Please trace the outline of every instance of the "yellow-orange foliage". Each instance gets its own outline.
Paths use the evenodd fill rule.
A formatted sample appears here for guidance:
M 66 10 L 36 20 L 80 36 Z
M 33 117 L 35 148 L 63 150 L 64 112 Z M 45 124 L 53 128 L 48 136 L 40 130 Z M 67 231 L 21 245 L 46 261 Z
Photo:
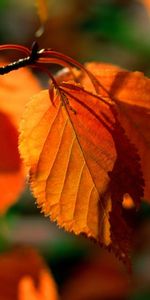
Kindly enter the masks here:
M 88 63 L 85 65 L 88 70 L 92 72 L 106 91 L 100 88 L 100 96 L 107 97 L 114 102 L 117 113 L 117 117 L 125 131 L 130 140 L 136 147 L 140 156 L 141 164 L 145 183 L 144 196 L 145 200 L 150 201 L 150 159 L 149 161 L 150 153 L 150 117 L 149 119 L 150 111 L 150 79 L 141 72 L 130 72 L 112 64 L 94 62 L 92 63 Z M 80 73 L 75 70 L 76 76 L 85 89 L 95 93 L 93 86 L 88 77 Z M 57 78 L 58 82 L 65 80 L 69 81 L 71 77 L 70 73 L 62 72 Z
M 88 69 L 92 72 L 101 83 L 108 91 L 115 102 L 119 120 L 131 142 L 135 145 L 139 153 L 141 161 L 142 171 L 144 176 L 145 186 L 144 192 L 144 196 L 147 201 L 150 201 L 150 159 L 149 161 L 150 153 L 150 117 L 150 79 L 144 76 L 144 74 L 140 72 L 129 72 L 120 68 L 116 66 L 106 64 L 96 63 L 90 63 L 86 65 Z M 86 77 L 80 80 L 86 89 L 94 90 Z M 105 95 L 104 93 L 101 88 L 101 94 Z
M 108 183 L 108 171 L 112 168 L 116 155 L 111 136 L 106 134 L 106 130 L 103 125 L 98 131 L 99 122 L 95 120 L 88 110 L 81 107 L 79 112 L 78 102 L 73 102 L 73 107 L 78 111 L 77 116 L 71 111 L 65 109 L 60 100 L 60 96 L 55 96 L 55 107 L 50 102 L 48 91 L 42 91 L 39 95 L 35 96 L 28 106 L 22 125 L 22 134 L 20 140 L 20 147 L 21 153 L 30 169 L 32 190 L 37 198 L 38 204 L 42 209 L 46 215 L 50 215 L 53 221 L 57 220 L 58 224 L 68 230 L 72 230 L 77 234 L 84 232 L 90 237 L 99 238 L 99 227 L 101 222 L 101 229 L 100 240 L 107 246 L 110 242 L 110 237 L 108 217 L 108 213 L 111 208 L 111 202 L 109 196 L 104 203 L 99 201 L 100 193 L 104 192 Z M 91 97 L 93 101 L 89 101 L 93 108 L 97 109 L 97 113 L 101 114 L 98 106 L 98 101 L 95 97 Z M 82 95 L 83 101 L 88 102 L 87 94 L 78 91 L 73 93 L 80 99 Z M 105 143 L 103 147 L 99 149 L 99 141 L 102 139 Z M 102 104 L 103 109 L 107 109 L 106 105 Z M 73 100 L 69 98 L 71 105 Z M 30 119 L 34 112 L 34 118 Z M 26 122 L 29 117 L 30 122 Z
M 29 69 L 25 68 L 17 70 L 16 70 L 4 75 L 0 77 L 1 78 L 0 83 L 0 111 L 6 113 L 10 117 L 14 124 L 18 128 L 23 111 L 24 111 L 25 105 L 29 100 L 32 95 L 40 91 L 41 87 L 38 81 L 34 75 L 33 75 Z M 1 65 L 6 64 L 1 62 Z
M 57 289 L 55 282 L 50 272 L 49 272 L 42 259 L 35 250 L 27 247 L 22 247 L 7 253 L 0 255 L 0 289 L 1 291 L 0 296 L 0 300 L 5 300 L 3 299 L 12 300 L 47 300 L 49 299 L 54 300 L 58 300 L 58 296 Z
M 0 146 L 1 144 L 0 151 L 0 214 L 5 213 L 8 208 L 16 201 L 20 193 L 23 191 L 25 179 L 25 174 L 23 165 L 19 156 L 18 149 L 18 128 L 21 116 L 24 109 L 26 103 L 31 95 L 41 90 L 39 84 L 32 74 L 28 69 L 22 69 L 8 74 L 1 77 L 0 84 Z
M 39 275 L 39 283 L 38 287 L 36 287 L 33 278 L 26 276 L 21 279 L 19 283 L 18 300 L 58 300 L 58 294 L 57 290 L 56 285 L 52 276 L 49 271 L 43 270 Z
M 119 257 L 127 262 L 132 240 L 132 222 L 135 211 L 139 206 L 143 191 L 144 183 L 139 159 L 146 159 L 141 154 L 148 155 L 145 139 L 141 141 L 138 129 L 137 137 L 135 127 L 146 128 L 149 124 L 148 117 L 145 124 L 144 118 L 138 122 L 139 110 L 143 108 L 146 116 L 149 111 L 149 97 L 150 81 L 140 73 L 131 73 L 114 66 L 102 64 L 93 63 L 86 66 L 92 72 L 104 87 L 99 87 L 99 95 L 94 95 L 95 91 L 89 79 L 81 74 L 77 73 L 78 79 L 85 89 L 73 82 L 63 83 L 57 77 L 61 90 L 61 96 L 56 92 L 51 100 L 48 91 L 44 91 L 33 97 L 27 107 L 21 127 L 20 148 L 21 154 L 29 168 L 31 186 L 39 206 L 46 215 L 50 215 L 51 219 L 67 230 L 78 234 L 83 233 L 99 242 L 106 247 L 112 248 Z M 142 161 L 142 165 L 146 187 L 146 195 L 149 190 L 148 184 L 149 180 L 146 165 Z M 133 113 L 133 121 L 130 115 L 130 108 Z M 68 80 L 68 75 L 64 75 L 64 79 Z M 149 137 L 149 130 L 144 133 Z M 54 106 L 50 101 L 53 100 Z

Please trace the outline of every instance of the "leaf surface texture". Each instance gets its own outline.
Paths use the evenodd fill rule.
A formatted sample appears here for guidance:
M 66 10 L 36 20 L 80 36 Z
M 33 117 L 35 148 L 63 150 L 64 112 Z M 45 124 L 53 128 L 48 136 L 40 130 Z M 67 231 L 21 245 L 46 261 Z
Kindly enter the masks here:
M 127 261 L 130 247 L 131 234 L 132 230 L 127 218 L 123 214 L 123 209 L 122 205 L 124 194 L 127 193 L 134 199 L 134 206 L 138 207 L 143 190 L 143 182 L 138 155 L 134 146 L 130 143 L 117 119 L 114 111 L 108 103 L 105 103 L 93 95 L 88 93 L 76 85 L 72 91 L 64 87 L 64 93 L 68 101 L 64 106 L 56 93 L 54 97 L 54 106 L 50 101 L 48 91 L 44 91 L 34 97 L 27 107 L 21 127 L 20 146 L 20 152 L 30 170 L 30 181 L 33 192 L 37 200 L 38 205 L 46 215 L 50 215 L 52 221 L 56 221 L 62 227 L 77 234 L 83 233 L 97 241 L 104 246 L 112 248 L 119 257 Z M 126 154 L 129 149 L 131 157 Z M 128 175 L 132 172 L 130 180 Z

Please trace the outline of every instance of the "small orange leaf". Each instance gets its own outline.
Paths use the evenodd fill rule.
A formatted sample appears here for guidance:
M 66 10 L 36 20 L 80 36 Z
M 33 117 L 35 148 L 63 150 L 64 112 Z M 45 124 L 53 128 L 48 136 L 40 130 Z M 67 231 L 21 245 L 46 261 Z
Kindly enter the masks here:
M 19 156 L 18 149 L 18 133 L 16 128 L 12 123 L 9 117 L 5 114 L 0 112 L 0 196 L 1 200 L 0 205 L 0 214 L 4 213 L 12 203 L 16 200 L 17 200 L 18 194 L 22 191 L 24 184 L 24 173 L 21 160 Z
M 28 276 L 25 276 L 20 280 L 19 285 L 19 295 L 18 300 L 51 300 L 58 300 L 58 295 L 56 285 L 52 276 L 47 270 L 43 270 L 39 275 L 39 284 L 38 288 L 36 287 L 32 277 Z
M 5 299 L 10 300 L 27 300 L 25 299 L 32 300 L 49 300 L 47 299 L 58 300 L 58 295 L 56 285 L 52 276 L 45 265 L 42 258 L 38 254 L 35 250 L 27 247 L 22 247 L 7 253 L 0 255 L 0 291 L 1 289 L 0 298 L 1 300 Z M 10 272 L 11 269 L 14 272 Z
M 10 206 L 16 201 L 19 195 L 23 191 L 25 184 L 25 173 L 23 165 L 19 155 L 18 148 L 18 128 L 21 116 L 24 109 L 25 104 L 29 99 L 31 95 L 40 90 L 39 84 L 30 71 L 26 69 L 22 69 L 14 72 L 8 73 L 7 75 L 1 76 L 0 85 L 0 200 L 0 214 L 5 213 Z
M 0 77 L 0 111 L 4 112 L 10 116 L 14 124 L 18 128 L 23 111 L 26 104 L 29 100 L 32 95 L 40 91 L 41 87 L 38 81 L 34 75 L 33 75 L 29 69 L 25 68 L 21 69 L 18 69 Z M 6 65 L 6 63 L 1 63 L 1 65 Z
M 63 91 L 66 103 L 62 106 L 60 98 L 55 92 L 54 101 L 54 105 L 51 104 L 48 91 L 44 91 L 34 97 L 27 107 L 21 127 L 20 148 L 21 153 L 30 171 L 30 180 L 32 189 L 38 204 L 46 215 L 50 215 L 51 219 L 67 230 L 72 231 L 77 234 L 83 233 L 99 242 L 106 247 L 112 248 L 119 257 L 128 262 L 128 256 L 131 245 L 132 228 L 130 222 L 124 213 L 122 204 L 124 194 L 128 193 L 134 199 L 135 207 L 139 207 L 140 199 L 143 194 L 143 183 L 142 174 L 140 169 L 139 158 L 135 148 L 129 141 L 116 117 L 114 110 L 111 106 L 111 101 L 105 103 L 95 96 L 74 84 L 72 89 L 68 89 L 71 85 L 63 85 Z

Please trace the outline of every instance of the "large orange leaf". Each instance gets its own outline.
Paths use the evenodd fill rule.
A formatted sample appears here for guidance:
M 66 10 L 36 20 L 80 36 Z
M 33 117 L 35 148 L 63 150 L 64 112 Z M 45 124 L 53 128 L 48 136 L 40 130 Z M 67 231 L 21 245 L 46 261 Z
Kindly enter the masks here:
M 58 300 L 58 295 L 56 285 L 52 276 L 50 272 L 45 265 L 44 261 L 35 250 L 27 247 L 22 247 L 0 255 L 0 300 L 5 300 L 3 299 L 12 300 L 41 300 L 39 299 L 46 300 L 50 299 L 53 300 Z
M 21 127 L 20 148 L 21 153 L 30 171 L 30 180 L 32 189 L 38 204 L 46 215 L 50 215 L 51 219 L 67 230 L 75 232 L 77 234 L 84 233 L 89 237 L 93 238 L 105 246 L 113 249 L 118 256 L 127 262 L 128 260 L 128 254 L 131 244 L 132 229 L 130 214 L 126 213 L 126 209 L 122 205 L 125 195 L 129 194 L 134 203 L 134 208 L 139 205 L 140 199 L 143 194 L 143 181 L 137 152 L 126 136 L 117 118 L 111 103 L 105 103 L 97 97 L 85 91 L 77 85 L 63 85 L 63 89 L 65 105 L 62 105 L 60 98 L 56 93 L 54 97 L 54 105 L 51 104 L 48 91 L 44 91 L 34 97 L 27 107 Z
M 129 72 L 118 67 L 112 65 L 97 63 L 90 63 L 86 66 L 96 77 L 109 93 L 111 98 L 115 101 L 119 119 L 121 124 L 124 128 L 127 134 L 130 139 L 135 145 L 137 149 L 140 156 L 143 175 L 144 175 L 145 185 L 144 196 L 146 200 L 150 201 L 150 159 L 149 161 L 150 153 L 150 89 L 150 79 L 146 77 L 140 72 Z M 94 90 L 92 86 L 87 78 L 83 76 L 80 80 L 86 89 Z M 101 95 L 106 96 L 106 93 L 101 88 L 100 93 Z
M 40 90 L 39 83 L 29 70 L 24 69 L 1 76 L 0 85 L 0 214 L 5 213 L 8 208 L 16 201 L 20 193 L 23 191 L 25 183 L 25 174 L 23 166 L 19 155 L 18 148 L 18 128 L 21 116 L 24 109 L 25 104 L 29 99 L 30 96 Z

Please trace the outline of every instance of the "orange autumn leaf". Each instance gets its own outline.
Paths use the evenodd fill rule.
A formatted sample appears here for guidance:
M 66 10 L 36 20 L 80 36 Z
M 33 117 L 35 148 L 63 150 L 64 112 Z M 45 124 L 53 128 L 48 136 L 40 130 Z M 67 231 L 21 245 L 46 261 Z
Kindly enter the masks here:
M 0 195 L 1 199 L 0 206 L 0 214 L 4 213 L 8 208 L 9 206 L 13 204 L 15 200 L 18 196 L 18 194 L 22 192 L 24 184 L 24 173 L 22 165 L 18 151 L 18 133 L 16 128 L 9 117 L 5 114 L 1 112 L 0 113 Z
M 19 294 L 18 300 L 51 300 L 58 300 L 58 294 L 57 290 L 56 285 L 52 276 L 49 272 L 44 270 L 39 275 L 39 284 L 38 288 L 36 287 L 32 278 L 28 276 L 23 277 L 20 282 L 19 285 L 19 290 L 18 294 Z
M 18 128 L 23 111 L 26 104 L 29 101 L 30 97 L 41 90 L 41 86 L 36 78 L 29 69 L 25 68 L 21 69 L 19 69 L 11 72 L 0 77 L 0 111 L 1 111 L 9 115 L 12 120 L 14 124 Z M 0 66 L 8 64 L 6 63 L 2 63 L 2 61 Z
M 22 247 L 4 254 L 0 254 L 0 300 L 8 299 L 6 300 L 41 300 L 39 299 L 46 300 L 50 299 L 53 300 L 58 300 L 58 295 L 56 285 L 53 278 L 51 274 L 48 270 L 43 260 L 36 251 L 31 248 L 27 247 Z
M 110 94 L 110 96 L 116 104 L 116 108 L 118 113 L 118 118 L 126 133 L 130 140 L 136 147 L 140 156 L 141 164 L 145 183 L 144 196 L 147 201 L 150 201 L 150 159 L 149 161 L 150 153 L 150 89 L 150 79 L 146 77 L 140 72 L 129 72 L 125 70 L 115 66 L 106 64 L 96 63 L 90 63 L 85 66 L 91 71 Z M 81 79 L 81 83 L 85 86 L 86 89 L 94 90 L 88 80 L 85 77 Z M 101 89 L 100 94 L 103 95 L 106 93 Z
M 19 155 L 18 148 L 18 128 L 21 116 L 24 109 L 25 104 L 29 99 L 31 95 L 40 90 L 40 87 L 37 81 L 28 69 L 20 70 L 8 74 L 1 77 L 0 86 L 0 200 L 0 214 L 5 213 L 8 208 L 16 201 L 20 193 L 23 191 L 25 183 L 25 173 L 23 165 Z
M 28 105 L 24 115 L 21 127 L 20 148 L 21 154 L 29 168 L 31 188 L 37 200 L 38 205 L 46 215 L 50 215 L 51 219 L 67 230 L 72 231 L 76 234 L 83 233 L 99 242 L 104 246 L 113 249 L 118 256 L 128 264 L 128 257 L 131 245 L 132 233 L 132 229 L 131 222 L 133 215 L 127 215 L 122 205 L 123 197 L 127 192 L 133 199 L 135 208 L 139 206 L 140 200 L 143 194 L 143 183 L 142 174 L 140 168 L 139 157 L 135 148 L 130 142 L 126 136 L 117 118 L 111 103 L 102 101 L 97 97 L 85 91 L 79 86 L 70 83 L 69 85 L 62 85 L 65 104 L 63 107 L 59 96 L 56 92 L 53 97 L 54 105 L 50 101 L 48 91 L 44 91 L 34 97 Z

